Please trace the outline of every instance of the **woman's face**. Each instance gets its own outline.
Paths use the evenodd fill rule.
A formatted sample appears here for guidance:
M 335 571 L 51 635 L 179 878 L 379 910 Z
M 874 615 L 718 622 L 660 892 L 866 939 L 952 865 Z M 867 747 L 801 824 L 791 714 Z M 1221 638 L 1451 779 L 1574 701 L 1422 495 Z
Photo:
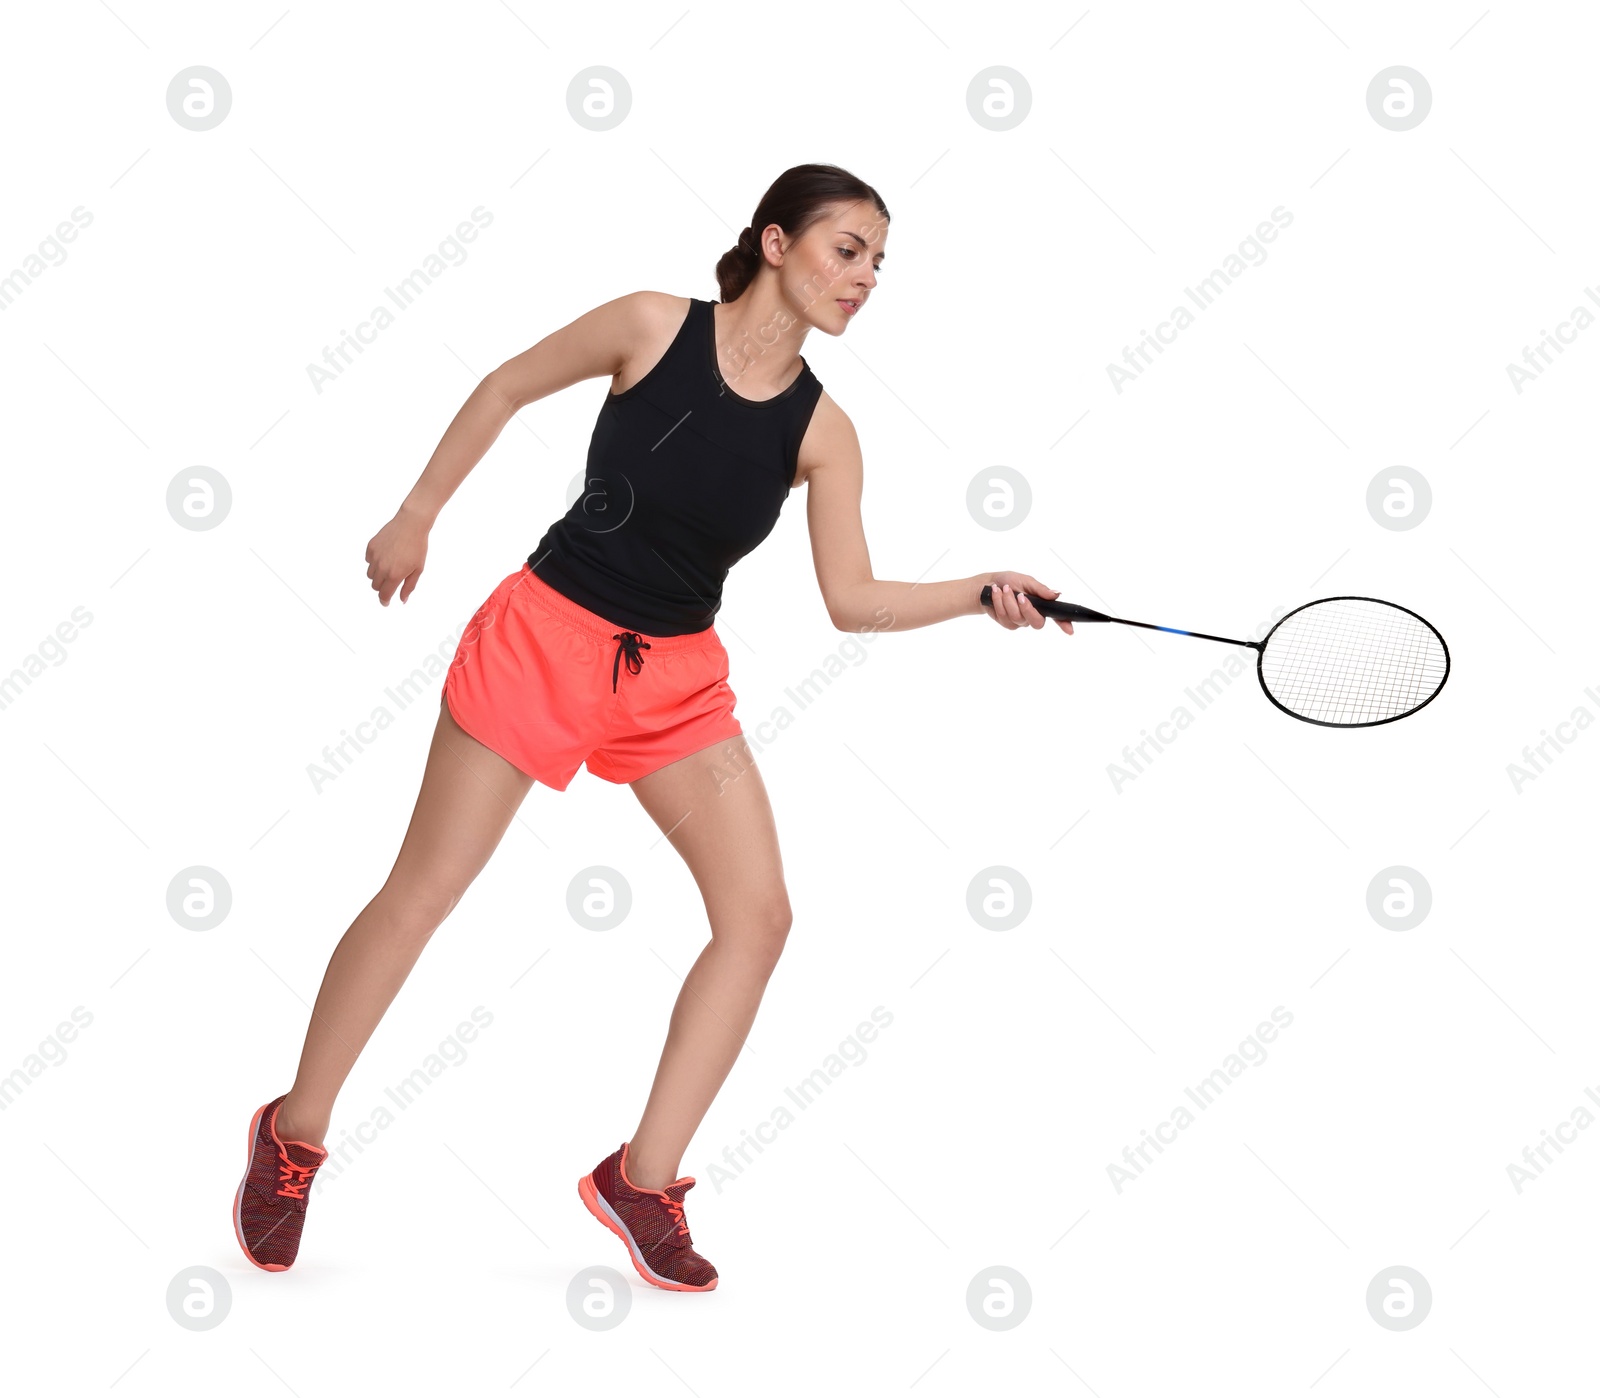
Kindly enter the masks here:
M 877 284 L 877 274 L 883 260 L 888 224 L 870 199 L 837 207 L 815 223 L 787 248 L 779 275 L 783 297 L 803 321 L 829 335 L 841 335 L 846 325 L 860 312 Z

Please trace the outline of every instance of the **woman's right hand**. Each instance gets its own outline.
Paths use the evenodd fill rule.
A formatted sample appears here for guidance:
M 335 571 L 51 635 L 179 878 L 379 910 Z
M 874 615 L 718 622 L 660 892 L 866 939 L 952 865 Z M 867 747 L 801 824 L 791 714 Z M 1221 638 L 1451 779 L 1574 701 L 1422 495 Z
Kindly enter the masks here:
M 993 573 L 990 583 L 990 615 L 1002 626 L 1013 630 L 1025 625 L 1037 629 L 1043 627 L 1046 617 L 1029 601 L 1030 596 L 1053 600 L 1060 596 L 1059 590 L 1048 587 L 1029 575 L 1008 571 Z M 1051 618 L 1068 635 L 1074 634 L 1072 621 L 1061 618 Z
M 406 602 L 417 584 L 424 565 L 431 522 L 402 506 L 392 519 L 372 538 L 366 549 L 367 575 L 382 604 L 386 607 L 398 586 L 401 603 Z

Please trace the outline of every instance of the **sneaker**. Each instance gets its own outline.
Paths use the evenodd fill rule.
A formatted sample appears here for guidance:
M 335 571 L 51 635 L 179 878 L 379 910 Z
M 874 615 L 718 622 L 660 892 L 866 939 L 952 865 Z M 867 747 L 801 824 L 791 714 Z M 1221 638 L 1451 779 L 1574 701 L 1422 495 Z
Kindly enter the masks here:
M 683 1211 L 684 1196 L 696 1181 L 686 1175 L 661 1190 L 635 1188 L 626 1178 L 627 1146 L 626 1142 L 578 1182 L 580 1196 L 591 1213 L 626 1244 L 635 1268 L 646 1281 L 661 1288 L 683 1291 L 708 1291 L 716 1288 L 719 1275 L 713 1265 L 695 1251 Z
M 327 1150 L 300 1141 L 281 1141 L 275 1129 L 277 1111 L 287 1092 L 258 1109 L 251 1120 L 247 1169 L 236 1194 L 233 1216 L 236 1238 L 250 1260 L 265 1271 L 283 1271 L 293 1264 L 298 1251 L 310 1185 L 318 1167 L 327 1159 Z

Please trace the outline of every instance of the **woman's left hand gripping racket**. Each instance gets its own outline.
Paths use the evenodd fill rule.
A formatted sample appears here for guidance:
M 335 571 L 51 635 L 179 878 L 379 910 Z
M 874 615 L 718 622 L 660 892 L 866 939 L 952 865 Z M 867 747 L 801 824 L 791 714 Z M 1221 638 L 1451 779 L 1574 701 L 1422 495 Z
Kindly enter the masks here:
M 1284 615 L 1261 642 L 1229 638 L 1113 617 L 1075 604 L 1023 594 L 1044 617 L 1074 622 L 1107 622 L 1150 629 L 1254 649 L 1257 653 L 1257 676 L 1264 693 L 1282 711 L 1305 722 L 1336 727 L 1374 726 L 1414 714 L 1439 694 L 1450 672 L 1449 652 L 1440 633 L 1420 615 L 1396 604 L 1364 597 L 1333 597 L 1310 602 Z M 979 599 L 984 606 L 993 607 L 992 588 L 985 584 Z

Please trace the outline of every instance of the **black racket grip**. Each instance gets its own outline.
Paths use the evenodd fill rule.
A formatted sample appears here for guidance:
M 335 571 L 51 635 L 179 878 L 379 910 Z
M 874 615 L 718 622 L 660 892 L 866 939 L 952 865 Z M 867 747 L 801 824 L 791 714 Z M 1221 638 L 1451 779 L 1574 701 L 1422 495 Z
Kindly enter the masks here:
M 1077 622 L 1109 622 L 1113 619 L 1099 612 L 1076 604 L 1019 593 L 1019 597 L 1026 595 L 1038 611 L 1046 617 Z M 980 603 L 987 608 L 993 605 L 991 585 L 985 584 L 980 594 Z

